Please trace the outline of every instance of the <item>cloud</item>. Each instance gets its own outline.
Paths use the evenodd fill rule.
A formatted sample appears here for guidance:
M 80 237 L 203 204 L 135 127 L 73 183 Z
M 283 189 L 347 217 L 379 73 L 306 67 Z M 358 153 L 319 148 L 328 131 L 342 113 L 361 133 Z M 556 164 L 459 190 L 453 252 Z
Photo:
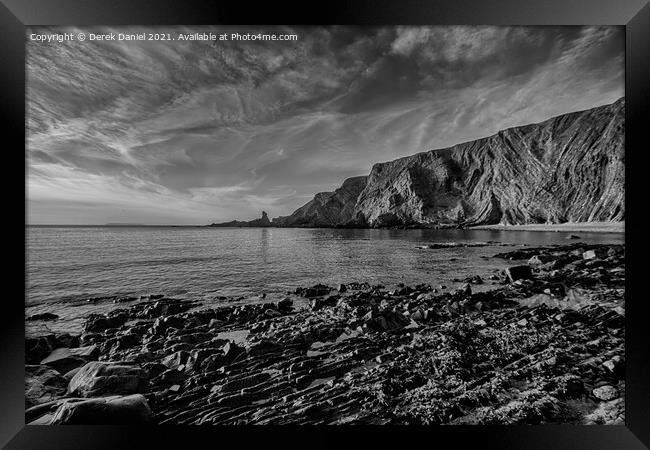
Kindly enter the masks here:
M 106 222 L 197 223 L 258 217 L 263 208 L 273 216 L 289 214 L 318 191 L 335 189 L 345 177 L 366 174 L 374 163 L 489 135 L 503 128 L 544 120 L 551 116 L 612 102 L 623 95 L 623 33 L 621 27 L 158 27 L 154 31 L 173 33 L 255 31 L 298 34 L 298 41 L 180 42 L 90 42 L 44 43 L 27 41 L 28 210 L 31 223 L 102 223 Z M 84 27 L 85 33 L 132 33 L 146 30 L 138 27 Z M 30 32 L 81 32 L 81 28 L 34 28 Z

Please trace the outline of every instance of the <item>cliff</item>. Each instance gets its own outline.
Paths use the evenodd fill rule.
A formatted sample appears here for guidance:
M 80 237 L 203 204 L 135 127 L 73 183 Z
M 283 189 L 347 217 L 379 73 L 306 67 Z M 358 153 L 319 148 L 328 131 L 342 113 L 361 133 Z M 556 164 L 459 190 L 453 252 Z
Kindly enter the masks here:
M 345 226 L 374 227 L 404 225 L 427 226 L 467 226 L 483 224 L 511 224 L 617 221 L 624 220 L 624 97 L 613 104 L 558 116 L 540 123 L 506 129 L 492 136 L 442 149 L 428 151 L 388 162 L 375 164 L 368 176 L 348 179 L 334 192 L 317 194 L 314 199 L 289 216 L 273 219 L 275 226 Z
M 355 216 L 355 206 L 360 194 L 366 186 L 367 177 L 362 176 L 346 179 L 343 183 L 341 187 L 332 192 L 324 192 L 316 194 L 313 200 L 296 210 L 291 216 L 279 217 L 273 219 L 273 224 L 277 226 L 292 227 L 325 227 L 344 226 L 349 223 L 353 223 Z

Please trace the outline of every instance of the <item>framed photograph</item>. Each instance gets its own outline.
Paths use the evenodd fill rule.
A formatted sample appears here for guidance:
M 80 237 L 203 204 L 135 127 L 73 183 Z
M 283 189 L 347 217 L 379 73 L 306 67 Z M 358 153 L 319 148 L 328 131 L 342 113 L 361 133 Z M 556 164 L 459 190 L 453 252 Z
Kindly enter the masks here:
M 196 439 L 244 448 L 291 440 L 295 424 L 304 433 L 301 446 L 359 438 L 398 445 L 416 438 L 444 447 L 491 448 L 644 449 L 650 444 L 650 376 L 641 221 L 649 102 L 650 7 L 642 0 L 551 2 L 354 1 L 311 5 L 193 2 L 3 1 L 0 17 L 5 134 L 15 137 L 6 168 L 24 192 L 22 263 L 9 265 L 8 278 L 17 293 L 5 299 L 1 438 L 7 449 L 178 448 Z

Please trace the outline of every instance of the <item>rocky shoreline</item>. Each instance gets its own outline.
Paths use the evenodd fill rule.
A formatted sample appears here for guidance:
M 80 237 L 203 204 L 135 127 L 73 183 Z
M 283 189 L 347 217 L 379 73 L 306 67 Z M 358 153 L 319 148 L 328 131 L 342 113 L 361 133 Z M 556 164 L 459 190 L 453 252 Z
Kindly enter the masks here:
M 278 303 L 210 306 L 183 299 L 148 298 L 106 314 L 89 314 L 82 335 L 54 334 L 26 338 L 26 423 L 31 424 L 532 424 L 545 423 L 622 424 L 624 420 L 624 355 L 625 273 L 623 245 L 574 244 L 527 248 L 493 255 L 504 260 L 503 269 L 488 275 L 458 274 L 467 283 L 451 292 L 444 286 L 427 285 L 387 287 L 356 283 L 334 287 L 319 285 L 297 289 Z M 492 284 L 490 291 L 472 292 L 475 284 Z M 30 320 L 54 320 L 46 316 Z

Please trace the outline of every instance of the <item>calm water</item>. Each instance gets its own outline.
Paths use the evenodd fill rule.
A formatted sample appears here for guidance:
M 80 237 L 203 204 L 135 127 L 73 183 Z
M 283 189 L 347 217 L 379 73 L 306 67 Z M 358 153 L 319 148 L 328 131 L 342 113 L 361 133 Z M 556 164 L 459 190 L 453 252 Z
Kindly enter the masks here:
M 218 296 L 256 296 L 263 292 L 273 297 L 296 287 L 322 283 L 332 285 L 357 281 L 393 285 L 399 283 L 448 283 L 453 278 L 486 273 L 505 266 L 507 262 L 489 257 L 510 248 L 497 246 L 427 250 L 415 248 L 426 243 L 454 241 L 459 242 L 496 241 L 513 244 L 543 245 L 567 242 L 568 233 L 477 230 L 349 230 L 325 229 L 125 227 L 34 227 L 27 229 L 27 305 L 55 302 L 77 302 L 93 296 L 122 295 L 136 296 L 154 293 L 200 299 L 212 299 Z M 623 243 L 623 234 L 579 233 L 584 242 Z

